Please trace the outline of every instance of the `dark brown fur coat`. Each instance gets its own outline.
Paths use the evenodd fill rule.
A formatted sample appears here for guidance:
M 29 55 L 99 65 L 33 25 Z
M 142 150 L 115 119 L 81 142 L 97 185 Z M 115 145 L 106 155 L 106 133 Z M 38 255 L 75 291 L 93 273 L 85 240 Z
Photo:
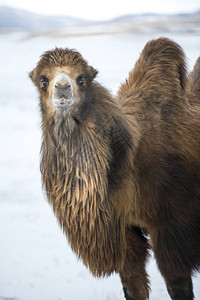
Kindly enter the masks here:
M 121 87 L 118 94 L 118 98 L 121 103 L 123 114 L 136 121 L 139 125 L 140 139 L 134 159 L 134 165 L 136 172 L 137 183 L 134 207 L 133 223 L 146 228 L 151 236 L 153 249 L 160 269 L 163 275 L 189 273 L 200 266 L 200 147 L 200 106 L 196 107 L 191 106 L 186 95 L 185 89 L 187 78 L 184 53 L 176 43 L 164 38 L 147 43 L 127 81 Z

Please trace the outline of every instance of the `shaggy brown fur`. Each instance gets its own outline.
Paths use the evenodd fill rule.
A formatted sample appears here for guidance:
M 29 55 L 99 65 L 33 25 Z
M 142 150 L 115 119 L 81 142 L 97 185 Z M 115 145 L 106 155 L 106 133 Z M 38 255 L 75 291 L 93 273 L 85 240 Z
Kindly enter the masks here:
M 142 228 L 149 233 L 159 268 L 165 279 L 170 296 L 175 300 L 193 300 L 191 276 L 193 270 L 198 269 L 200 262 L 200 223 L 199 219 L 200 209 L 200 134 L 199 111 L 196 106 L 190 106 L 185 90 L 186 81 L 185 60 L 182 50 L 177 44 L 164 38 L 147 43 L 128 79 L 121 87 L 115 100 L 105 88 L 93 81 L 96 71 L 88 65 L 78 52 L 66 49 L 57 49 L 45 53 L 30 76 L 40 92 L 41 107 L 43 122 L 43 139 L 41 169 L 48 198 L 74 250 L 95 275 L 100 276 L 116 271 L 120 273 L 126 300 L 147 300 L 149 293 L 149 285 L 145 267 L 147 258 L 148 244 Z M 53 81 L 59 71 L 69 74 L 76 101 L 68 109 L 56 109 L 52 104 L 51 98 L 54 87 Z M 75 84 L 82 74 L 85 79 L 83 88 Z
M 152 241 L 152 245 L 159 268 L 166 281 L 169 293 L 173 300 L 193 300 L 191 277 L 192 272 L 200 267 L 200 140 L 200 107 L 190 105 L 185 92 L 185 87 L 187 79 L 185 68 L 185 58 L 181 48 L 173 42 L 162 38 L 147 43 L 127 81 L 119 90 L 118 98 L 121 103 L 123 114 L 128 115 L 130 119 L 134 118 L 139 125 L 140 141 L 134 159 L 134 165 L 137 176 L 136 201 L 133 205 L 133 216 L 132 223 L 147 229 Z
M 55 49 L 44 54 L 35 69 L 29 74 L 39 90 L 40 94 L 43 123 L 42 127 L 43 131 L 42 156 L 41 167 L 43 182 L 50 202 L 59 221 L 71 244 L 72 248 L 96 276 L 108 274 L 121 269 L 124 259 L 126 245 L 125 236 L 125 221 L 130 211 L 130 198 L 133 193 L 133 188 L 131 182 L 132 154 L 138 142 L 138 132 L 135 133 L 135 141 L 132 143 L 126 122 L 109 92 L 99 84 L 92 81 L 97 72 L 87 63 L 78 52 L 67 49 Z M 50 88 L 56 72 L 66 70 L 71 77 L 78 78 L 83 74 L 86 79 L 86 86 L 82 88 L 76 87 L 80 99 L 69 109 L 63 110 L 56 110 L 50 102 L 51 92 Z M 48 78 L 49 89 L 45 90 L 41 89 L 41 78 Z

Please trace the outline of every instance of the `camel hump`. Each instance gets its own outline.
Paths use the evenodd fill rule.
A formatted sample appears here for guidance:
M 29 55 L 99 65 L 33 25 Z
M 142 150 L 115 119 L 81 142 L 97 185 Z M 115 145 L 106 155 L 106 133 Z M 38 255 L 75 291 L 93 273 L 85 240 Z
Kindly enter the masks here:
M 194 94 L 200 93 L 200 57 L 199 57 L 196 62 L 192 72 L 189 74 L 188 83 L 188 87 L 187 87 L 189 91 L 196 93 Z
M 144 72 L 149 72 L 149 76 L 151 76 L 153 82 L 161 82 L 166 83 L 170 85 L 175 84 L 179 84 L 184 90 L 186 83 L 187 79 L 186 64 L 185 55 L 182 49 L 178 44 L 173 41 L 166 38 L 160 38 L 158 39 L 149 41 L 144 48 L 142 52 L 139 60 L 143 68 Z
M 183 102 L 187 81 L 186 62 L 185 55 L 181 47 L 176 43 L 166 38 L 158 38 L 158 39 L 149 41 L 145 46 L 142 51 L 139 58 L 136 63 L 134 68 L 130 73 L 128 78 L 125 83 L 120 88 L 118 94 L 119 97 L 124 106 L 132 104 L 143 101 L 147 99 L 151 100 L 151 103 L 167 103 L 172 101 L 175 103 Z

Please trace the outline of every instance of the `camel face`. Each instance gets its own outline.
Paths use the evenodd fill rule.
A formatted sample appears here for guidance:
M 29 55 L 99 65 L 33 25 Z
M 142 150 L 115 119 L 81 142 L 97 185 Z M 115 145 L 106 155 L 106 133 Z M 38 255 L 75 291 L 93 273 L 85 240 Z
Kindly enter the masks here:
M 51 115 L 57 112 L 65 110 L 70 112 L 75 111 L 77 107 L 83 103 L 89 89 L 91 81 L 93 80 L 97 73 L 97 71 L 86 62 L 79 53 L 73 50 L 57 48 L 54 50 L 45 52 L 38 63 L 36 67 L 29 75 L 35 85 L 38 87 L 40 95 L 40 103 L 43 111 Z
M 51 80 L 49 86 L 49 97 L 48 102 L 57 110 L 69 109 L 74 107 L 84 101 L 86 90 L 86 81 L 84 73 L 80 75 L 76 74 L 73 77 L 73 72 L 65 68 L 58 70 L 57 71 Z
M 85 74 L 84 70 L 78 69 L 80 70 L 74 70 L 73 68 L 66 66 L 62 67 L 58 67 L 50 68 L 47 71 L 45 67 L 41 72 L 39 76 L 39 89 L 41 97 L 41 105 L 45 105 L 47 110 L 53 112 L 58 112 L 62 110 L 66 110 L 71 111 L 75 110 L 77 106 L 81 104 L 84 101 L 89 83 L 87 79 L 87 74 Z
M 58 111 L 63 110 L 67 110 L 71 111 L 75 110 L 77 106 L 81 104 L 84 101 L 88 85 L 87 84 L 86 74 L 84 74 L 84 70 L 79 70 L 75 72 L 73 68 L 67 67 L 60 68 L 56 68 L 51 71 L 51 75 L 48 79 L 49 85 L 47 89 L 47 97 L 46 102 L 51 106 L 52 110 Z

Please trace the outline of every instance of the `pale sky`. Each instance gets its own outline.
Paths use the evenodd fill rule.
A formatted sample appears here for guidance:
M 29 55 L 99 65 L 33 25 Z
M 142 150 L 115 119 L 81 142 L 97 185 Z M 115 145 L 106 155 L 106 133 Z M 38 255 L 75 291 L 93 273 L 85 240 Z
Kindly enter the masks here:
M 65 15 L 81 18 L 92 20 L 103 20 L 113 18 L 121 15 L 128 14 L 134 14 L 150 12 L 163 13 L 191 12 L 200 10 L 200 0 L 132 0 L 52 0 L 0 0 L 0 5 L 12 6 L 38 13 L 44 14 Z

